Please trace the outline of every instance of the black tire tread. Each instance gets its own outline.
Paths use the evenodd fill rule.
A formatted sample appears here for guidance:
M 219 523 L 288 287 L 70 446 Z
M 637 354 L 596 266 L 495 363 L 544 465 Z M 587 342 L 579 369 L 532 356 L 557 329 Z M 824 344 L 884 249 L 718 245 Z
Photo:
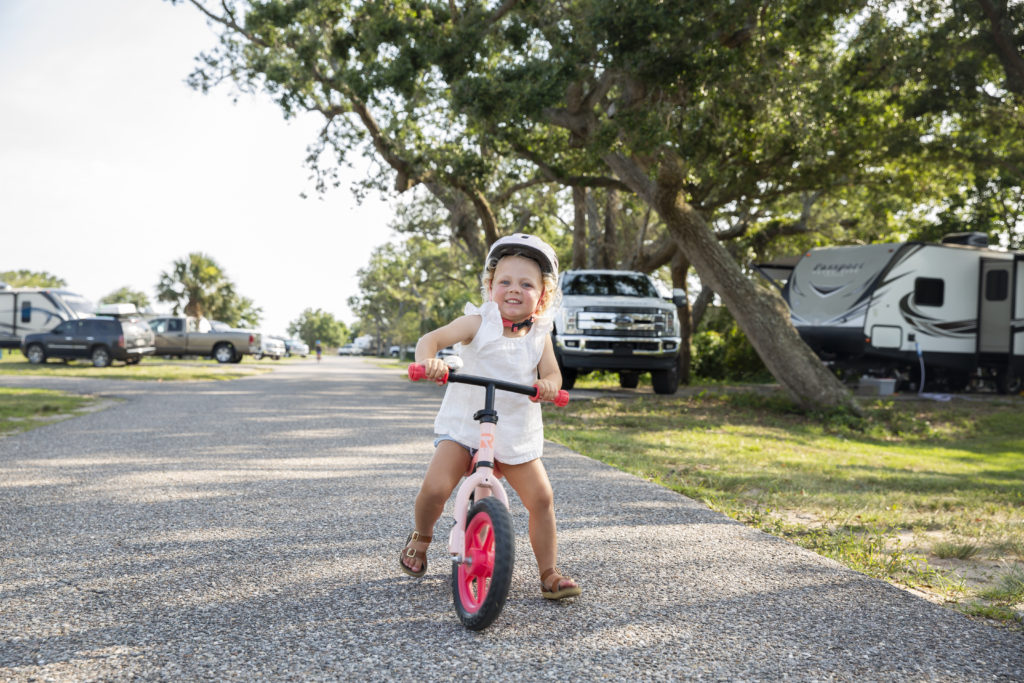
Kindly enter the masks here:
M 504 606 L 512 580 L 515 547 L 514 530 L 510 513 L 503 503 L 492 496 L 473 503 L 467 515 L 467 527 L 475 515 L 484 510 L 490 515 L 494 531 L 495 543 L 495 564 L 487 595 L 481 608 L 475 613 L 467 612 L 461 604 L 459 596 L 458 579 L 459 564 L 452 562 L 451 584 L 454 605 L 460 620 L 467 629 L 474 630 L 482 630 L 491 624 L 500 614 Z

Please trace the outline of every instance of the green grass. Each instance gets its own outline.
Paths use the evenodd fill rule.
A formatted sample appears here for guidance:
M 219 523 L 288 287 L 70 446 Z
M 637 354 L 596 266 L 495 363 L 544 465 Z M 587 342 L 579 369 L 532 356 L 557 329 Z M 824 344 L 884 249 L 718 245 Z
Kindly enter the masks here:
M 18 352 L 5 351 L 0 362 L 0 374 L 32 376 L 83 377 L 93 378 L 162 381 L 207 380 L 225 380 L 268 372 L 277 363 L 287 362 L 285 358 L 277 362 L 269 359 L 255 361 L 248 355 L 238 364 L 222 364 L 212 360 L 170 360 L 159 357 L 146 357 L 138 364 L 128 365 L 118 362 L 104 368 L 97 368 L 87 361 L 73 361 L 66 363 L 55 359 L 39 365 L 32 365 Z
M 661 396 L 642 394 L 620 400 L 608 397 L 570 403 L 566 409 L 545 411 L 546 435 L 570 448 L 704 502 L 738 520 L 786 538 L 872 576 L 922 589 L 955 603 L 974 597 L 962 574 L 938 568 L 941 552 L 962 562 L 1020 564 L 1024 537 L 1024 431 L 1020 425 L 1022 403 L 1018 398 L 942 403 L 923 401 L 876 401 L 866 405 L 863 418 L 842 411 L 803 415 L 783 394 L 761 391 L 732 391 L 696 388 L 692 395 Z
M 38 426 L 69 417 L 95 403 L 98 399 L 88 396 L 75 396 L 56 391 L 37 389 L 8 388 L 0 387 L 0 436 L 28 430 Z

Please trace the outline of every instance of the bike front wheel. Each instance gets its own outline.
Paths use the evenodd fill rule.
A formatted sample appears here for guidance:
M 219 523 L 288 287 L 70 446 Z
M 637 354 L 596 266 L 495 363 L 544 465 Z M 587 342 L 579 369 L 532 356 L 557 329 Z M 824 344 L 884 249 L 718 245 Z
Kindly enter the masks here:
M 514 563 L 514 534 L 511 516 L 506 506 L 494 497 L 487 497 L 473 504 L 467 516 L 465 543 L 465 563 L 453 563 L 451 581 L 455 607 L 460 620 L 464 626 L 472 630 L 481 630 L 490 625 L 503 609 L 511 582 Z

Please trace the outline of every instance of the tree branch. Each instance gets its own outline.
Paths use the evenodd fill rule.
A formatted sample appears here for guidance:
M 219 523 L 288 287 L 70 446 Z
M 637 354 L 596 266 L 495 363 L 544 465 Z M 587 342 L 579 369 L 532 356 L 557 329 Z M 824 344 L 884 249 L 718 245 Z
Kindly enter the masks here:
M 1017 50 L 1012 35 L 1009 35 L 1004 24 L 1006 3 L 1002 3 L 1002 7 L 997 9 L 990 0 L 976 0 L 989 22 L 991 33 L 996 50 L 996 55 L 1003 67 L 1006 78 L 1007 89 L 1017 94 L 1024 93 L 1024 62 Z

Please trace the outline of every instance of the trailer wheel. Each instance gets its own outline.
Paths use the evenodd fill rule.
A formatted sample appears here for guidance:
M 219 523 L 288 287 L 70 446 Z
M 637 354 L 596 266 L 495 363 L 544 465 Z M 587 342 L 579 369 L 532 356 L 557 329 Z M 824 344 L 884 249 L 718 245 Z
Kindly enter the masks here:
M 996 376 L 996 389 L 999 394 L 1016 394 L 1020 392 L 1022 388 L 1022 378 L 1015 375 L 1011 370 L 999 370 Z

